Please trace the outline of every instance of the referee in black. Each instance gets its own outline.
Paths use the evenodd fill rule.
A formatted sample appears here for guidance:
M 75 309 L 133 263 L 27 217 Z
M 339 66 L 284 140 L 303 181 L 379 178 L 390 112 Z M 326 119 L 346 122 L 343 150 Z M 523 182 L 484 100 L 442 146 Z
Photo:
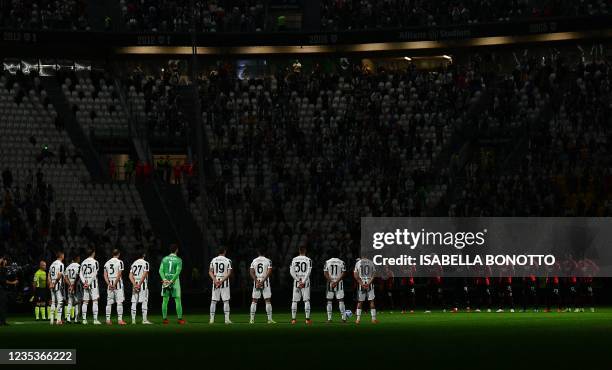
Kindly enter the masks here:
M 6 321 L 8 300 L 7 289 L 8 285 L 18 285 L 18 279 L 12 280 L 7 280 L 7 271 L 6 267 L 7 263 L 7 259 L 4 257 L 0 257 L 0 326 L 4 326 L 8 325 Z

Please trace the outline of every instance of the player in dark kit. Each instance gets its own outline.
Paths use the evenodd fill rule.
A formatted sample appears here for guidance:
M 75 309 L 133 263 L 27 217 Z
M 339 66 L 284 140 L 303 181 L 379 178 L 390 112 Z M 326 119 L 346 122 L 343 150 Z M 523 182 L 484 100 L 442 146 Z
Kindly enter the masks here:
M 474 289 L 477 296 L 476 300 L 477 304 L 475 312 L 481 312 L 484 308 L 485 305 L 487 312 L 491 312 L 492 308 L 492 301 L 491 270 L 490 266 L 485 266 L 480 273 L 481 276 L 478 276 L 473 279 Z
M 539 310 L 537 292 L 537 286 L 538 280 L 535 275 L 532 274 L 522 278 L 521 281 L 522 285 L 521 289 L 522 293 L 522 307 L 521 312 L 527 312 L 528 307 L 532 307 L 534 312 L 538 312 Z
M 547 272 L 548 276 L 546 278 L 546 293 L 547 299 L 546 312 L 551 312 L 552 307 L 556 305 L 557 312 L 561 312 L 561 291 L 559 275 L 560 270 L 560 266 L 557 262 L 555 265 L 549 267 Z
M 510 308 L 510 312 L 514 312 L 514 301 L 512 285 L 513 281 L 512 274 L 513 276 L 513 269 L 508 268 L 500 270 L 500 276 L 497 280 L 498 290 L 497 289 L 499 303 L 497 312 L 504 312 L 504 306 L 508 306 Z
M 416 266 L 409 266 L 407 269 L 407 276 L 399 279 L 399 287 L 401 299 L 402 309 L 402 313 L 404 314 L 407 312 L 414 313 L 416 306 L 416 291 L 415 280 L 414 276 L 416 273 Z
M 568 277 L 563 280 L 565 284 L 564 290 L 565 300 L 565 311 L 568 312 L 574 311 L 579 313 L 578 304 L 578 280 L 576 276 L 575 277 L 578 266 L 577 262 L 570 256 L 564 261 L 562 266 L 564 273 Z
M 384 305 L 384 309 L 389 311 L 393 311 L 395 307 L 394 304 L 395 278 L 393 272 L 386 266 L 380 278 L 379 283 L 381 290 L 382 297 L 381 301 Z
M 446 312 L 444 297 L 443 283 L 442 274 L 442 270 L 441 266 L 431 268 L 433 269 L 429 272 L 434 276 L 427 279 L 427 304 L 426 308 L 425 313 L 430 313 L 435 302 L 437 304 Z
M 593 279 L 599 271 L 599 267 L 591 260 L 587 258 L 585 258 L 578 263 L 578 268 L 580 272 L 583 277 L 580 280 L 580 311 L 584 312 L 584 307 L 588 305 L 591 312 L 595 311 L 593 284 Z

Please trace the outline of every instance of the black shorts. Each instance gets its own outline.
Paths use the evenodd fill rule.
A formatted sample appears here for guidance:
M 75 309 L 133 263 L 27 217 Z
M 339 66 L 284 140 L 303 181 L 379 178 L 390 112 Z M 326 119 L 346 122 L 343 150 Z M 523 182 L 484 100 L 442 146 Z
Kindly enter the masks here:
M 48 289 L 44 288 L 37 288 L 35 292 L 35 298 L 36 302 L 45 302 L 49 300 L 49 293 Z

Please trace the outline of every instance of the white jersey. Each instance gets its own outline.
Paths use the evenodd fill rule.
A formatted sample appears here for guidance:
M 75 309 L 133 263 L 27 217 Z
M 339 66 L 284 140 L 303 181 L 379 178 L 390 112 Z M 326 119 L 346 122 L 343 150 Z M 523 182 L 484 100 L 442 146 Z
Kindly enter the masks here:
M 324 268 L 324 272 L 327 272 L 332 280 L 335 281 L 341 278 L 346 269 L 345 265 L 343 261 L 337 258 L 331 258 L 325 262 Z
M 331 282 L 328 282 L 326 288 L 326 296 L 328 300 L 334 299 L 335 298 L 340 300 L 344 298 L 344 284 L 341 279 L 343 275 L 346 271 L 345 265 L 343 261 L 337 258 L 331 258 L 325 262 L 324 268 L 324 272 L 327 272 L 332 282 L 338 282 L 334 287 Z
M 51 265 L 49 271 L 49 278 L 51 282 L 55 283 L 53 290 L 57 291 L 61 291 L 63 286 L 63 278 L 62 276 L 64 272 L 64 264 L 59 260 L 55 260 Z
M 312 261 L 309 257 L 305 256 L 297 256 L 292 259 L 290 269 L 290 273 L 295 281 L 300 281 L 305 283 L 309 283 L 309 280 L 312 269 Z
M 79 277 L 81 282 L 84 284 L 86 283 L 90 285 L 91 288 L 97 288 L 97 278 L 99 270 L 99 265 L 97 261 L 93 258 L 89 257 L 82 262 Z
M 65 274 L 70 284 L 70 285 L 74 285 L 76 282 L 79 276 L 80 268 L 80 264 L 75 262 L 72 262 L 66 269 Z
M 142 281 L 141 290 L 145 290 L 148 289 L 148 277 L 149 276 L 145 277 L 145 273 L 149 271 L 149 263 L 142 258 L 135 261 L 131 266 L 130 270 L 136 282 L 139 283 Z
M 104 264 L 104 269 L 108 276 L 109 282 L 110 280 L 110 285 L 114 285 L 116 289 L 123 289 L 123 283 L 121 278 L 115 285 L 116 280 L 120 275 L 120 274 L 124 269 L 124 265 L 122 261 L 115 257 L 113 257 Z
M 272 264 L 271 260 L 263 256 L 259 256 L 252 261 L 250 268 L 254 270 L 255 275 L 259 281 L 262 281 L 263 277 L 268 274 L 268 270 L 272 268 Z
M 209 267 L 216 279 L 220 280 L 224 278 L 229 274 L 232 269 L 232 264 L 231 260 L 225 257 L 220 255 L 212 259 Z M 226 280 L 221 288 L 229 287 L 229 280 L 230 279 Z
M 367 259 L 359 259 L 356 264 L 354 270 L 365 285 L 371 283 L 375 276 L 375 265 L 371 260 Z

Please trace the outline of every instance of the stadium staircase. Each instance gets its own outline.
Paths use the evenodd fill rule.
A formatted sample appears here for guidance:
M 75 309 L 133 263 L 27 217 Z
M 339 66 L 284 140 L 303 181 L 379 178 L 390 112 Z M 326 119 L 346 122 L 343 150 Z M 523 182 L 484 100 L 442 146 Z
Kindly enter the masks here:
M 87 168 L 94 182 L 102 183 L 110 181 L 109 172 L 105 164 L 101 159 L 89 138 L 83 131 L 82 127 L 77 123 L 76 118 L 72 110 L 55 77 L 43 77 L 41 80 L 50 100 L 57 112 L 59 119 L 63 121 L 66 130 L 71 140 L 81 153 L 83 161 Z
M 166 246 L 172 243 L 179 243 L 182 249 L 182 253 L 186 260 L 187 266 L 191 266 L 195 261 L 202 261 L 201 244 L 202 246 L 202 236 L 182 196 L 180 185 L 169 184 L 156 175 L 150 179 L 136 185 L 144 203 L 144 207 L 154 231 Z M 146 125 L 130 107 L 123 89 L 118 80 L 115 80 L 116 91 L 119 91 L 119 99 L 128 115 L 130 137 L 139 160 L 153 164 L 153 155 L 147 132 Z
M 203 176 L 200 176 L 200 180 L 214 181 L 214 170 L 212 166 L 212 161 L 207 160 L 210 156 L 210 151 L 205 131 L 202 129 L 202 137 L 197 137 L 197 125 L 203 126 L 202 118 L 198 116 L 196 99 L 200 99 L 198 95 L 194 93 L 195 84 L 194 85 L 178 86 L 179 103 L 179 107 L 188 120 L 190 131 L 188 146 L 191 148 L 191 153 L 197 153 L 198 145 L 202 145 L 203 169 Z M 200 244 L 201 248 L 196 248 L 202 253 L 201 258 L 206 259 L 210 253 L 210 247 L 213 243 L 207 229 L 207 219 L 205 203 L 206 197 L 205 186 L 200 186 L 200 195 L 203 201 L 200 207 L 203 220 L 199 226 L 183 195 L 180 186 L 176 186 L 172 191 L 171 196 L 175 197 L 177 203 L 182 204 L 181 209 L 186 211 L 186 214 L 182 215 L 189 233 L 194 236 L 198 235 L 197 239 Z
M 159 182 L 159 189 L 162 198 L 168 206 L 167 209 L 170 218 L 173 220 L 179 240 L 183 250 L 187 250 L 192 261 L 204 261 L 203 240 L 202 234 L 190 211 L 184 199 L 180 185 Z

